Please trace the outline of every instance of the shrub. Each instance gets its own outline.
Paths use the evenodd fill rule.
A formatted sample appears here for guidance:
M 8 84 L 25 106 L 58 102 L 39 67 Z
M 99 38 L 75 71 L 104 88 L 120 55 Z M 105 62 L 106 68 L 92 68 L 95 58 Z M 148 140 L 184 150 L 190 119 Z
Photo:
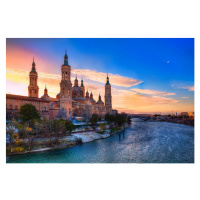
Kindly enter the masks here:
M 100 123 L 100 130 L 106 130 L 106 124 L 104 123 Z
M 22 147 L 13 147 L 12 150 L 14 152 L 20 152 L 24 151 L 24 148 Z
M 82 138 L 78 137 L 80 138 L 78 138 L 76 143 L 78 144 L 82 144 L 83 143 Z
M 99 130 L 100 131 L 96 131 L 98 132 L 96 133 L 103 134 L 107 131 L 103 130 Z

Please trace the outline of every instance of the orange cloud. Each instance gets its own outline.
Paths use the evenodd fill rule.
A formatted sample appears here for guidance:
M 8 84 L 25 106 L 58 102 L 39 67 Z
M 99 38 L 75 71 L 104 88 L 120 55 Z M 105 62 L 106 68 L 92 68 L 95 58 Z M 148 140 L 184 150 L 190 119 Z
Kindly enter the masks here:
M 134 88 L 136 89 L 130 89 L 133 91 L 137 93 L 143 94 L 154 95 L 160 95 L 165 96 L 170 95 L 168 96 L 175 95 L 175 93 L 170 93 L 158 91 L 146 89 L 140 89 Z
M 78 74 L 80 76 L 84 77 L 89 80 L 96 81 L 101 83 L 105 83 L 106 81 L 107 74 L 102 72 L 98 72 L 94 70 L 84 69 L 73 69 L 72 72 L 73 75 Z M 113 85 L 119 86 L 130 87 L 142 83 L 142 81 L 135 79 L 118 75 L 119 74 L 108 74 L 109 76 L 110 81 L 112 84 Z
M 168 93 L 160 91 L 156 91 L 147 89 L 137 89 L 125 90 L 119 89 L 112 87 L 112 99 L 113 109 L 118 109 L 120 112 L 125 111 L 131 113 L 147 113 L 154 112 L 168 112 L 172 110 L 179 112 L 183 111 L 194 111 L 193 104 L 189 105 L 190 104 L 184 104 L 176 99 L 165 97 L 171 95 L 176 95 L 173 93 Z M 29 71 L 11 69 L 7 67 L 6 73 L 7 79 L 9 82 L 8 86 L 7 91 L 8 92 L 15 94 L 23 95 L 27 95 L 28 91 L 27 87 L 29 83 Z M 41 72 L 38 75 L 38 83 L 40 90 L 39 96 L 42 96 L 46 83 L 48 92 L 51 97 L 55 97 L 59 93 L 60 89 L 60 75 Z M 104 100 L 104 96 L 105 90 L 104 86 L 93 84 L 88 83 L 87 79 L 85 79 L 84 82 L 86 92 L 88 88 L 89 93 L 92 91 L 95 100 L 97 101 L 100 92 L 103 102 Z M 99 82 L 104 80 L 105 84 L 105 79 L 104 74 Z M 17 90 L 17 87 L 13 87 L 16 85 L 20 85 L 19 90 Z M 111 77 L 113 75 L 108 75 Z

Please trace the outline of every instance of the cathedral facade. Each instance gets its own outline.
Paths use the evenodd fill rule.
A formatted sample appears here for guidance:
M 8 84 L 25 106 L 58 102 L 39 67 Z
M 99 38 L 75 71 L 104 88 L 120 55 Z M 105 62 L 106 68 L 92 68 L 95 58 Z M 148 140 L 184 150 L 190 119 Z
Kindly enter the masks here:
M 57 119 L 59 118 L 71 120 L 74 117 L 81 117 L 85 119 L 85 120 L 89 120 L 92 114 L 97 114 L 103 119 L 106 113 L 112 114 L 112 102 L 111 87 L 108 75 L 107 76 L 105 87 L 105 95 L 104 97 L 105 103 L 103 102 L 100 93 L 97 102 L 94 98 L 92 92 L 89 95 L 89 92 L 85 90 L 85 87 L 82 78 L 80 86 L 77 77 L 77 75 L 74 81 L 74 85 L 72 85 L 71 78 L 71 67 L 68 62 L 68 57 L 65 51 L 64 59 L 64 63 L 61 67 L 61 71 L 60 92 L 56 96 L 56 98 L 53 98 L 48 95 L 48 91 L 45 85 L 44 94 L 41 98 L 38 98 L 39 91 L 38 82 L 38 74 L 36 71 L 36 65 L 34 59 L 32 64 L 32 68 L 29 74 L 28 97 L 22 96 L 17 95 L 18 99 L 20 97 L 24 99 L 31 99 L 31 101 L 25 101 L 33 105 L 37 104 L 33 101 L 40 102 L 47 106 L 42 107 L 42 111 L 40 107 L 36 107 L 38 108 L 41 114 L 45 108 L 45 116 L 41 115 L 45 118 L 50 119 Z M 7 95 L 15 99 L 15 95 Z

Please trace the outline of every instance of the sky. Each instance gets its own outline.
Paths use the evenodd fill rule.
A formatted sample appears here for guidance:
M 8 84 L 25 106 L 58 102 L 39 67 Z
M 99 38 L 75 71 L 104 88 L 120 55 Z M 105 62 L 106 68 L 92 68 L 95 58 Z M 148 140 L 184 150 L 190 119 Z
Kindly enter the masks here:
M 6 93 L 28 96 L 29 74 L 32 66 L 33 56 L 38 74 L 39 96 L 43 96 L 45 85 L 46 85 L 50 97 L 56 97 L 60 90 L 59 85 L 61 78 L 61 67 L 64 62 L 65 48 L 67 51 L 69 64 L 72 71 L 71 81 L 73 85 L 76 73 L 80 84 L 82 77 L 86 90 L 93 93 L 94 99 L 98 100 L 99 92 L 104 100 L 104 87 L 106 82 L 107 72 L 110 79 L 110 83 L 112 87 L 112 101 L 113 109 L 117 109 L 119 112 L 136 113 L 168 114 L 176 112 L 194 112 L 194 38 L 188 38 L 112 38 L 71 38 L 65 39 L 59 38 L 55 39 L 47 38 L 37 38 L 33 39 L 27 38 L 7 38 L 6 43 Z

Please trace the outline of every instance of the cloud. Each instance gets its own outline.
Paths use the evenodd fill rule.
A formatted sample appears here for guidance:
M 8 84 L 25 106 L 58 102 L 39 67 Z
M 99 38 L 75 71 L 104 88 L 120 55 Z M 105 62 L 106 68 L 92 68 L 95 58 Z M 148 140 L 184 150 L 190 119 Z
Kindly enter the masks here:
M 73 69 L 72 72 L 73 75 L 78 74 L 78 75 L 87 79 L 90 80 L 102 83 L 105 83 L 106 81 L 107 74 L 102 72 L 97 72 L 96 70 L 82 69 Z M 142 83 L 142 81 L 135 79 L 123 76 L 116 74 L 108 74 L 111 85 L 121 86 L 126 87 L 130 87 Z
M 178 87 L 182 89 L 187 89 L 189 91 L 194 91 L 194 86 L 185 86 L 181 87 Z
M 176 84 L 172 84 L 171 86 L 175 88 L 182 89 L 187 89 L 189 91 L 194 91 L 194 86 L 192 85 L 187 85 L 183 83 L 180 83 Z
M 181 97 L 185 99 L 188 98 L 190 97 L 188 97 Z
M 119 110 L 124 111 L 128 111 L 131 113 L 144 112 L 149 113 L 147 112 L 158 111 L 160 112 L 164 110 L 162 109 L 171 110 L 172 105 L 177 105 L 178 102 L 179 104 L 179 100 L 178 100 L 164 96 L 148 95 L 138 94 L 131 90 L 117 90 L 117 93 L 112 91 L 113 107 L 117 108 Z
M 159 95 L 164 96 L 168 96 L 175 95 L 175 93 L 170 93 L 159 91 L 152 90 L 146 89 L 141 89 L 133 88 L 135 89 L 130 89 L 133 91 L 140 94 L 154 95 L 159 96 Z
M 152 90 L 146 89 L 137 89 L 139 88 L 131 89 L 121 89 L 112 87 L 112 99 L 113 109 L 117 109 L 121 112 L 137 113 L 142 112 L 142 113 L 159 112 L 175 110 L 180 111 L 185 109 L 187 105 L 183 105 L 180 108 L 180 101 L 173 98 L 169 98 L 170 95 L 176 95 L 173 93 L 169 93 L 161 91 Z M 7 78 L 7 92 L 14 93 L 12 94 L 27 95 L 28 93 L 29 75 L 29 71 L 18 70 L 7 68 L 6 74 Z M 40 96 L 44 94 L 45 83 L 47 86 L 48 92 L 51 97 L 55 97 L 59 93 L 60 89 L 60 75 L 41 72 L 38 75 L 38 81 Z M 91 90 L 97 102 L 99 93 L 100 93 L 103 101 L 104 101 L 104 96 L 105 90 L 104 85 L 97 85 L 100 83 L 95 81 L 92 85 L 89 80 L 84 80 L 85 89 L 88 90 L 90 94 Z M 75 73 L 72 73 L 72 84 L 74 83 L 73 78 L 75 77 Z M 18 90 L 16 89 L 17 87 L 12 87 L 12 85 L 18 85 Z M 192 104 L 188 109 L 188 111 L 192 110 Z M 80 86 L 80 79 L 79 84 Z

